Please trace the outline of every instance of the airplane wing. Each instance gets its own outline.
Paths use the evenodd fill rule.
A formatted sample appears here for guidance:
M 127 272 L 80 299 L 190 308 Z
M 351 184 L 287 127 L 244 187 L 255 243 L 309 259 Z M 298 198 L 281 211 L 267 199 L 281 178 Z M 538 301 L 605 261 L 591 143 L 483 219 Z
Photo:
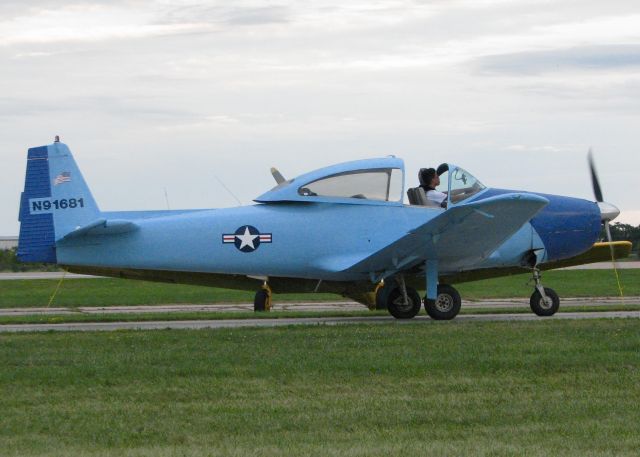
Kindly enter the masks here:
M 459 205 L 449 209 L 422 225 L 417 227 L 395 242 L 347 268 L 347 271 L 367 273 L 377 272 L 381 278 L 412 267 L 428 259 L 438 259 L 441 270 L 455 269 L 474 264 L 488 256 L 543 208 L 548 204 L 548 200 L 537 195 L 522 193 L 511 193 Z

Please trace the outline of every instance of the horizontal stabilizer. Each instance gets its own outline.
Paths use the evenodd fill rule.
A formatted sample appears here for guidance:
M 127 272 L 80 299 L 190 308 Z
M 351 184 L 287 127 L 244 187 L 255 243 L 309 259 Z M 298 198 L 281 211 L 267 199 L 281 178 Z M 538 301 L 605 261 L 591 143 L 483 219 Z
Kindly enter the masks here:
M 86 236 L 109 235 L 120 234 L 136 230 L 140 227 L 136 223 L 126 220 L 113 219 L 109 220 L 105 219 L 99 219 L 82 227 L 77 228 L 64 236 L 61 240 L 67 240 Z

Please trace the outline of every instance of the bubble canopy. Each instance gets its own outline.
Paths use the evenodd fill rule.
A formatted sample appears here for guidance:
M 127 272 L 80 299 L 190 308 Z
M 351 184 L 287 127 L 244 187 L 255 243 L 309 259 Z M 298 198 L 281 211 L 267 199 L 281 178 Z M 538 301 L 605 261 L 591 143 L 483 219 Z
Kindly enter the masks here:
M 447 188 L 449 203 L 454 205 L 466 200 L 478 194 L 486 188 L 481 182 L 467 171 L 460 167 L 453 164 L 444 163 L 438 167 L 437 172 L 440 177 L 442 185 Z
M 292 180 L 283 182 L 254 200 L 259 203 L 280 202 L 320 202 L 354 204 L 383 205 L 403 205 L 404 177 L 404 163 L 402 159 L 391 157 L 360 160 L 342 163 L 322 168 L 299 176 Z

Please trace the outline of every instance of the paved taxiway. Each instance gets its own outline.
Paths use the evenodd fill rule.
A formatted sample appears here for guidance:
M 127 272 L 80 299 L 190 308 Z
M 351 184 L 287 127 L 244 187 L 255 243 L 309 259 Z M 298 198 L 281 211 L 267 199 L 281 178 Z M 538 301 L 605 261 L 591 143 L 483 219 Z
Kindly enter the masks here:
M 6 308 L 0 309 L 0 316 L 50 315 L 93 314 L 134 314 L 157 313 L 204 312 L 253 312 L 253 303 L 219 303 L 217 304 L 176 304 L 98 307 L 46 307 Z M 273 305 L 273 311 L 294 311 L 298 312 L 309 311 L 363 311 L 367 309 L 359 303 L 348 301 L 339 302 L 327 302 L 277 303 Z M 640 305 L 640 297 L 628 297 L 562 298 L 560 307 L 576 307 L 580 306 L 599 307 L 605 307 L 615 305 Z M 513 298 L 511 299 L 492 299 L 472 301 L 463 300 L 462 305 L 463 309 L 493 308 L 500 309 L 529 309 L 529 298 Z
M 308 318 L 256 319 L 224 320 L 132 322 L 108 323 L 76 323 L 56 324 L 0 325 L 0 332 L 76 331 L 150 330 L 169 329 L 212 329 L 254 327 L 272 327 L 296 325 L 338 325 L 362 323 L 404 325 L 410 323 L 420 323 L 429 325 L 437 322 L 424 315 L 410 320 L 397 320 L 391 317 L 342 317 Z M 608 312 L 572 313 L 558 313 L 551 317 L 542 318 L 531 314 L 500 314 L 478 315 L 460 315 L 449 323 L 479 321 L 535 321 L 593 319 L 610 318 L 640 318 L 640 311 L 612 311 Z

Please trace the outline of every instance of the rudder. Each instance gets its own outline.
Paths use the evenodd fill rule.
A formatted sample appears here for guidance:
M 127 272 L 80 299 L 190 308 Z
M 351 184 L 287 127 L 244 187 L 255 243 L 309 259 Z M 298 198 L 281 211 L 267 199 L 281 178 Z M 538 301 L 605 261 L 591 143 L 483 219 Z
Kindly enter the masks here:
M 17 255 L 21 262 L 34 262 L 57 263 L 55 242 L 74 229 L 96 220 L 99 216 L 100 212 L 86 183 L 68 147 L 62 143 L 56 142 L 50 145 L 28 149 L 28 156 L 24 190 L 21 196 L 20 211 L 20 234 Z

